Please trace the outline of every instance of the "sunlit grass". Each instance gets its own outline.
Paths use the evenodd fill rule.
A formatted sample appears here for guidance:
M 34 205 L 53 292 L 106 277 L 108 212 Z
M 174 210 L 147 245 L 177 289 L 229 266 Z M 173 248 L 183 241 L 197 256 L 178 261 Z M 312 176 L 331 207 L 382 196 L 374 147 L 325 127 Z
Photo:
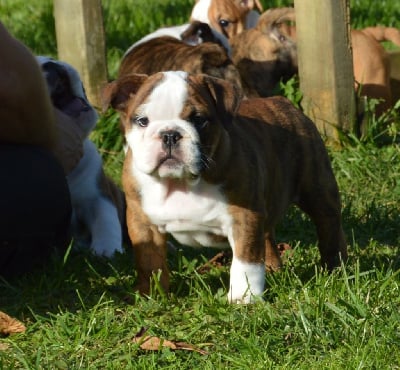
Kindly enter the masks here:
M 181 247 L 170 251 L 168 258 L 171 269 L 171 291 L 169 296 L 160 295 L 157 290 L 148 298 L 139 297 L 132 288 L 136 278 L 131 250 L 110 260 L 98 258 L 84 252 L 55 257 L 44 269 L 18 279 L 8 281 L 0 280 L 0 309 L 24 322 L 28 328 L 26 333 L 0 339 L 0 369 L 224 369 L 395 369 L 400 367 L 399 347 L 400 343 L 399 241 L 400 209 L 400 148 L 398 142 L 399 122 L 398 111 L 393 111 L 389 120 L 371 120 L 370 129 L 364 138 L 344 137 L 342 149 L 328 148 L 342 197 L 344 226 L 349 246 L 349 260 L 346 266 L 328 275 L 319 268 L 319 257 L 314 229 L 308 218 L 292 208 L 277 230 L 278 241 L 289 243 L 293 249 L 280 272 L 266 275 L 265 301 L 249 306 L 229 305 L 226 300 L 229 267 L 213 268 L 203 275 L 197 271 L 215 251 L 202 249 L 197 250 Z M 184 23 L 191 1 L 103 0 L 110 77 L 117 70 L 120 57 L 129 45 L 144 35 L 162 25 Z M 0 17 L 11 30 L 37 53 L 57 56 L 50 0 L 30 2 L 0 0 Z M 102 115 L 92 137 L 103 157 L 107 172 L 119 183 L 123 159 L 123 143 L 117 114 L 110 112 Z M 354 20 L 357 26 L 373 25 L 378 16 L 385 24 L 398 26 L 399 10 L 396 1 L 372 2 L 352 0 Z M 167 348 L 153 352 L 143 350 L 131 340 L 143 326 L 149 334 L 162 338 L 190 343 L 209 352 L 205 355 L 190 351 L 174 351 Z M 300 99 L 294 80 L 282 90 L 296 102 Z M 291 1 L 277 1 L 267 4 L 288 5 Z

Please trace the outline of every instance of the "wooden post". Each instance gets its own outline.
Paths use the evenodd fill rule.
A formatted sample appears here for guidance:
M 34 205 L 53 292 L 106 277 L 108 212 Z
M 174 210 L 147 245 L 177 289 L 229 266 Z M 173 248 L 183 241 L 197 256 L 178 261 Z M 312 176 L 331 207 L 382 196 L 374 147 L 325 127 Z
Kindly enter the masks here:
M 390 51 L 389 54 L 390 58 L 391 72 L 391 87 L 392 97 L 393 103 L 396 103 L 399 99 L 400 101 L 400 51 Z
M 387 53 L 389 53 L 391 69 L 391 77 L 396 79 L 400 80 L 400 51 L 398 50 L 394 51 L 390 51 Z
M 82 79 L 89 101 L 96 107 L 100 107 L 100 91 L 102 87 L 107 81 L 107 70 L 105 46 L 105 40 L 101 4 L 101 0 L 54 0 L 54 11 L 58 52 L 58 58 L 72 65 L 79 73 Z
M 339 131 L 355 132 L 355 116 L 356 112 L 353 67 L 352 61 L 349 18 L 349 9 L 348 0 L 295 0 L 296 21 L 300 86 L 303 96 L 302 106 L 305 112 L 315 123 L 321 134 L 327 137 L 328 141 L 339 142 Z

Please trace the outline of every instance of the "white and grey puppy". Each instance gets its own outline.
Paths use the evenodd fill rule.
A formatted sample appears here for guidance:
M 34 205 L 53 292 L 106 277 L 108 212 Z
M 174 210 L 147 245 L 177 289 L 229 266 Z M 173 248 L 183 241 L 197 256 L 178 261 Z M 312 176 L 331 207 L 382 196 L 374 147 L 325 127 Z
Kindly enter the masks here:
M 101 157 L 95 145 L 88 137 L 98 120 L 98 115 L 87 99 L 82 82 L 78 73 L 72 66 L 67 63 L 38 55 L 37 59 L 42 69 L 47 82 L 53 105 L 71 117 L 80 127 L 84 133 L 83 150 L 83 155 L 79 163 L 67 176 L 73 210 L 72 221 L 72 235 L 74 239 L 74 245 L 78 247 L 89 247 L 95 254 L 110 257 L 117 251 L 122 252 L 124 216 L 124 195 L 111 180 L 104 173 Z

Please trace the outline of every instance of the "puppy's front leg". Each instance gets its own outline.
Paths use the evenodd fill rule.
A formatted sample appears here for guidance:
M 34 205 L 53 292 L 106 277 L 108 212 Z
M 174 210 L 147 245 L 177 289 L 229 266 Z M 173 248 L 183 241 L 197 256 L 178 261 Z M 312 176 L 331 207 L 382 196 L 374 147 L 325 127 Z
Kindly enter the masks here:
M 140 207 L 132 207 L 132 204 L 128 203 L 127 212 L 127 222 L 129 235 L 134 249 L 134 253 L 138 277 L 135 287 L 140 293 L 146 295 L 150 293 L 151 284 L 151 280 L 154 275 L 161 272 L 160 279 L 160 283 L 165 292 L 168 292 L 169 286 L 169 273 L 167 265 L 167 252 L 166 235 L 159 232 L 156 226 L 152 225 L 145 214 L 141 212 Z
M 230 288 L 228 294 L 228 300 L 232 303 L 252 303 L 256 297 L 261 297 L 264 291 L 265 273 L 265 259 L 264 238 L 262 218 L 254 212 L 247 210 L 241 210 L 236 216 L 233 223 L 232 233 L 229 237 L 229 241 L 233 251 L 233 256 L 230 274 Z
M 230 303 L 245 303 L 245 304 L 254 302 L 256 297 L 262 297 L 264 289 L 265 271 L 265 266 L 263 262 L 259 263 L 246 262 L 234 255 L 232 261 L 230 273 L 230 289 L 228 293 L 228 299 Z

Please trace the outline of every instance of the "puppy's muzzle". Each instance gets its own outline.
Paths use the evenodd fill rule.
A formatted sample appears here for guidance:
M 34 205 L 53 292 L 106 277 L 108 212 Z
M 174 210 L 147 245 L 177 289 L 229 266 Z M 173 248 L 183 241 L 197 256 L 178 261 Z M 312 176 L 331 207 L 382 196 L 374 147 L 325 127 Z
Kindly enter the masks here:
M 177 147 L 178 143 L 182 137 L 182 136 L 179 131 L 173 130 L 165 130 L 167 131 L 162 131 L 159 133 L 162 144 L 163 149 L 169 154 L 171 154 L 172 150 Z

